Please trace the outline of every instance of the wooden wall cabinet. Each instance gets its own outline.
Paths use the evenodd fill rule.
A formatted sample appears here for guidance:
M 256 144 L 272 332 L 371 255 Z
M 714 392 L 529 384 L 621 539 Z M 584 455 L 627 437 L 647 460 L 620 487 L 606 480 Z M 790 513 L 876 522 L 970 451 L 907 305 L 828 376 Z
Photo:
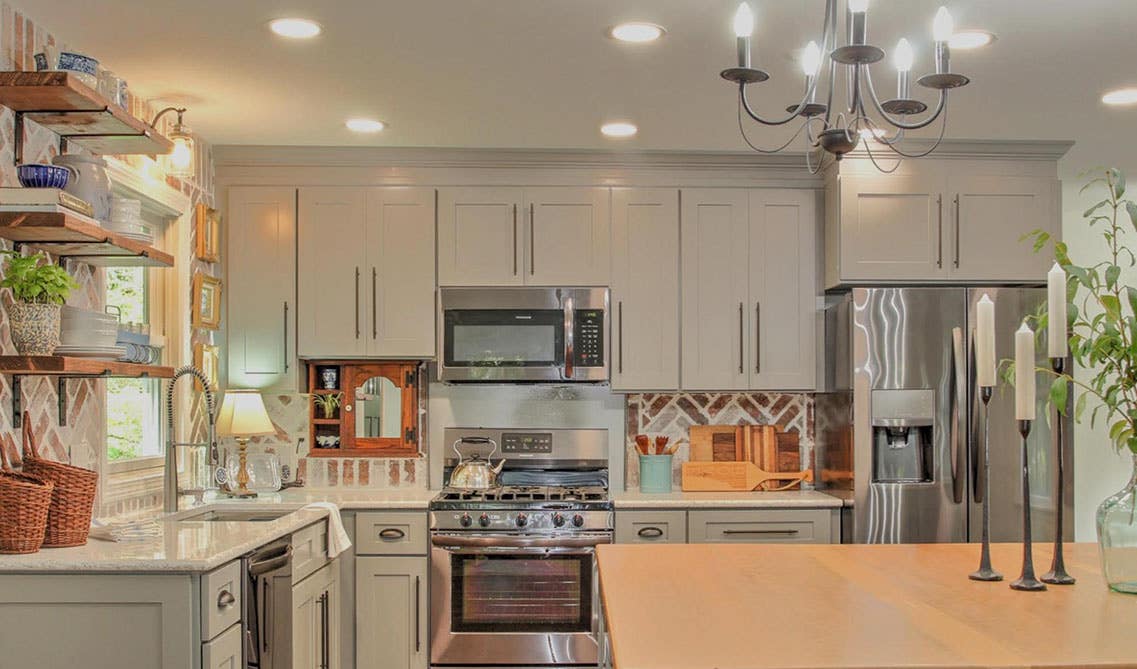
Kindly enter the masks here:
M 224 227 L 228 237 L 226 258 L 229 278 L 226 288 L 228 315 L 226 328 L 228 362 L 227 366 L 228 384 L 233 387 L 295 392 L 297 383 L 296 328 L 296 218 L 297 192 L 295 188 L 265 187 L 233 187 L 228 190 L 228 216 Z
M 415 361 L 398 361 L 369 363 L 343 360 L 335 361 L 308 361 L 309 394 L 312 398 L 309 405 L 311 447 L 309 456 L 345 457 L 416 457 L 419 453 L 419 363 Z M 316 399 L 328 395 L 340 395 L 340 404 L 330 418 Z M 323 382 L 324 370 L 333 370 L 338 383 L 336 388 L 326 388 Z M 338 437 L 338 442 L 333 445 L 324 445 L 322 437 Z
M 440 188 L 438 226 L 439 284 L 453 286 L 528 285 L 543 286 L 608 286 L 610 275 L 610 189 L 605 187 L 551 187 L 495 188 Z
M 674 189 L 614 188 L 612 192 L 612 272 L 610 311 L 612 334 L 609 354 L 612 390 L 616 392 L 633 392 L 649 390 L 677 390 L 679 386 L 679 341 L 680 319 L 679 286 L 679 191 Z
M 299 189 L 299 334 L 298 351 L 304 358 L 359 357 L 433 358 L 435 347 L 435 249 L 434 190 L 429 188 L 351 187 L 317 187 Z

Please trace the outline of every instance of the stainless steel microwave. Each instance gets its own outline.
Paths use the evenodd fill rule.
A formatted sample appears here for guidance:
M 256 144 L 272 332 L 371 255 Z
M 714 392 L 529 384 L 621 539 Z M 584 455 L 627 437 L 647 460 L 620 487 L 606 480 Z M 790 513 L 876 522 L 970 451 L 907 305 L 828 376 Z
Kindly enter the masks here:
M 600 382 L 608 380 L 607 338 L 609 295 L 608 288 L 495 287 L 491 288 L 441 288 L 439 295 L 440 352 L 438 366 L 440 380 L 454 382 Z

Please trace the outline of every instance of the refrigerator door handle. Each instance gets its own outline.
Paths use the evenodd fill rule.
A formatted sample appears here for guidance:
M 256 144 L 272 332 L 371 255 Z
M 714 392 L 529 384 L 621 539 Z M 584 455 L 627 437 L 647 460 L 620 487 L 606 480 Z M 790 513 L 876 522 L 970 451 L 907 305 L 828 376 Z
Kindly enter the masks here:
M 967 394 L 966 373 L 963 332 L 961 328 L 955 326 L 952 330 L 952 369 L 951 410 L 950 449 L 953 499 L 956 504 L 961 504 L 964 500 L 964 484 L 966 467 L 961 461 L 961 457 L 966 457 L 965 448 L 960 442 L 968 436 L 964 418 Z

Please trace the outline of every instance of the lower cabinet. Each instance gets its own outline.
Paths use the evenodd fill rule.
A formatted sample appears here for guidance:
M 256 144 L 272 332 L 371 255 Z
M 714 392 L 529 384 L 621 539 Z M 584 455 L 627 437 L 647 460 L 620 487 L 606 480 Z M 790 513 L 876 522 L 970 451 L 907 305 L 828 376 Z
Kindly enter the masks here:
M 202 669 L 244 669 L 242 650 L 242 630 L 240 624 L 235 624 L 216 638 L 202 645 Z
M 428 665 L 427 561 L 425 557 L 360 556 L 356 558 L 355 586 L 356 592 L 356 666 L 360 668 L 381 667 L 385 669 L 425 669 Z
M 688 516 L 688 543 L 813 543 L 818 544 L 839 543 L 834 537 L 833 509 L 764 509 L 760 510 L 723 510 L 691 511 Z
M 638 511 L 616 512 L 615 517 L 615 540 L 617 544 L 636 543 L 674 543 L 681 544 L 687 542 L 687 513 L 683 510 L 665 510 L 661 511 Z
M 339 562 L 332 561 L 292 587 L 292 645 L 293 669 L 333 669 L 340 667 L 339 638 Z

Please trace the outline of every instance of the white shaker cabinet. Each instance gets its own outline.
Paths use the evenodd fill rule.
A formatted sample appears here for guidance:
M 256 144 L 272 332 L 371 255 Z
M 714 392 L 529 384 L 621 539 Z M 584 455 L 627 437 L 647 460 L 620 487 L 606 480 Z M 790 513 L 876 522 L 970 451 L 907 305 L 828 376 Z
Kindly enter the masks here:
M 228 314 L 226 321 L 229 386 L 266 390 L 296 390 L 296 222 L 297 190 L 289 187 L 233 187 L 228 190 L 228 215 L 226 220 L 228 273 L 226 291 Z
M 386 669 L 426 669 L 428 662 L 427 623 L 427 562 L 425 557 L 361 557 L 356 557 L 356 667 L 382 667 Z
M 612 343 L 610 347 L 611 387 L 614 392 L 653 390 L 677 390 L 679 385 L 679 191 L 674 189 L 614 188 L 612 192 L 612 248 L 611 321 Z
M 439 284 L 445 286 L 480 286 L 519 285 L 524 283 L 525 253 L 522 225 L 524 213 L 522 188 L 456 187 L 439 189 L 438 230 L 438 272 Z
M 681 237 L 682 315 L 682 387 L 686 390 L 746 390 L 749 382 L 747 359 L 749 248 L 748 191 L 744 189 L 684 189 L 682 193 Z
M 525 189 L 524 194 L 529 226 L 527 239 L 528 243 L 526 283 L 532 285 L 563 286 L 587 285 L 596 286 L 608 285 L 610 276 L 610 189 L 603 187 L 540 187 Z
M 340 666 L 340 639 L 339 564 L 333 561 L 292 587 L 292 669 L 330 669 Z
M 434 294 L 435 290 L 434 189 L 410 188 L 315 187 L 299 189 L 299 353 L 305 358 L 356 357 L 430 357 L 434 355 Z
M 944 225 L 953 234 L 949 244 L 953 251 L 950 268 L 952 275 L 964 280 L 989 281 L 1041 281 L 1053 262 L 1052 253 L 1033 253 L 1031 242 L 1022 238 L 1038 228 L 1060 237 L 1060 185 L 1055 179 L 999 176 L 960 176 L 949 177 L 946 191 L 951 197 L 951 225 Z

